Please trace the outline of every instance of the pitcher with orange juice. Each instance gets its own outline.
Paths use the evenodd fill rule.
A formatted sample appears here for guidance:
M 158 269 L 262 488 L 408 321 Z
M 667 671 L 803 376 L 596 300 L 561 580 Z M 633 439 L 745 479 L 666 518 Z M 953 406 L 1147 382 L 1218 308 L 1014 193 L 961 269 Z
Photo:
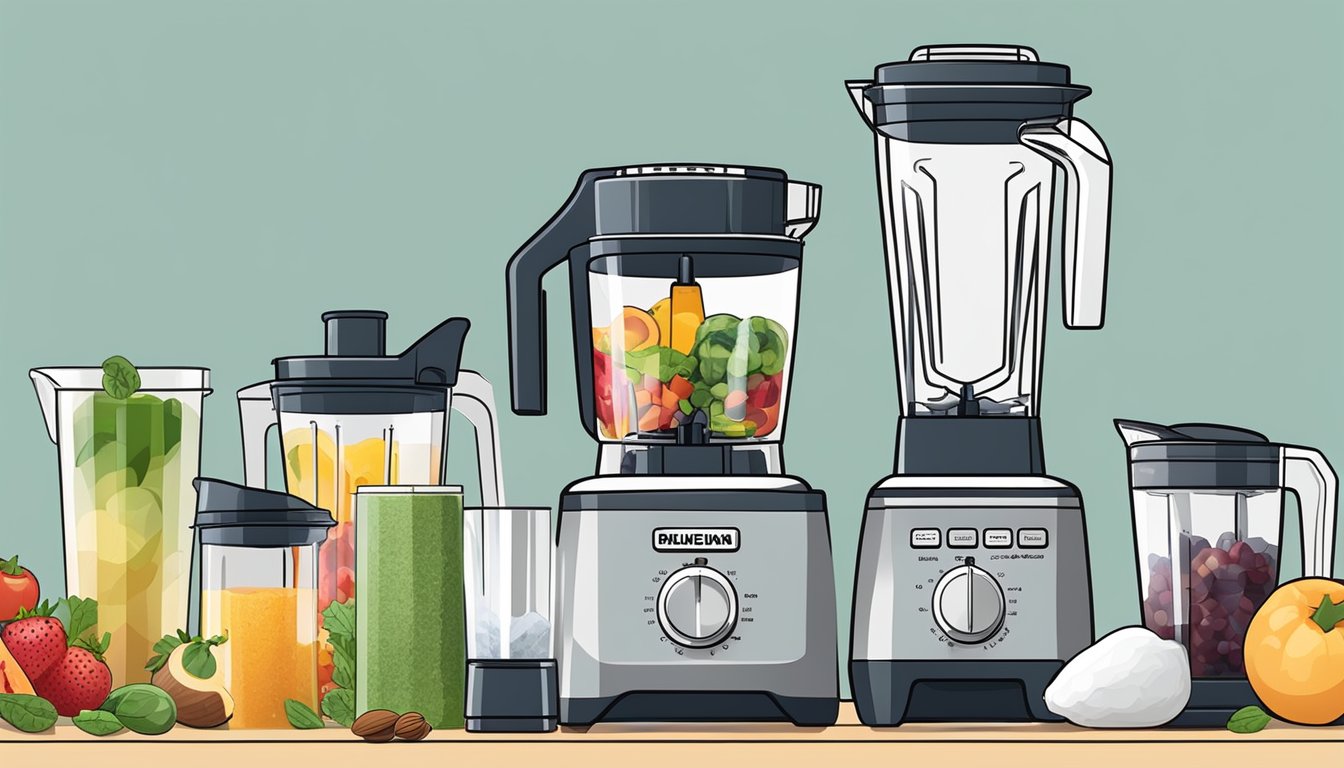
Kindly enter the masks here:
M 219 480 L 197 479 L 198 502 L 195 526 L 201 561 L 201 632 L 229 637 L 218 649 L 225 685 L 236 705 L 229 729 L 289 728 L 284 702 L 292 699 L 320 712 L 318 677 L 317 554 L 335 523 L 330 514 L 293 496 L 277 492 L 248 488 Z
M 464 318 L 451 318 L 431 330 L 398 356 L 386 355 L 386 313 L 379 311 L 336 311 L 324 313 L 325 354 L 275 359 L 275 379 L 239 390 L 238 397 L 243 435 L 245 483 L 265 488 L 267 433 L 278 425 L 287 492 L 332 513 L 336 524 L 318 552 L 316 610 L 319 614 L 333 603 L 345 603 L 354 597 L 355 551 L 353 515 L 353 496 L 360 486 L 443 485 L 450 409 L 466 417 L 475 429 L 482 499 L 486 506 L 504 503 L 496 418 L 491 387 L 481 375 L 460 368 L 462 345 L 470 323 Z M 334 688 L 332 648 L 324 641 L 319 647 L 318 679 L 321 696 Z

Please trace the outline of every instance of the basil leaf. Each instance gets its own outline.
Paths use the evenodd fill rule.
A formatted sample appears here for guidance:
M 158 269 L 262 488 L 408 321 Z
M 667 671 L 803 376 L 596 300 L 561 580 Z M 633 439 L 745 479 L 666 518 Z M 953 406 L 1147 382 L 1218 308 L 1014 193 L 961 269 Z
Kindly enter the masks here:
M 87 632 L 95 628 L 98 621 L 98 606 L 95 599 L 85 599 L 75 596 L 70 596 L 67 600 L 70 616 L 67 626 L 67 635 L 72 641 L 81 637 Z
M 314 729 L 325 728 L 325 724 L 319 715 L 313 712 L 311 708 L 301 702 L 291 699 L 286 699 L 284 703 L 287 718 L 291 726 L 297 729 Z
M 111 397 L 122 400 L 127 399 L 141 387 L 141 378 L 133 364 L 125 358 L 120 356 L 113 356 L 103 362 L 102 367 L 104 374 L 102 378 L 102 385 L 105 392 Z
M 72 723 L 81 730 L 95 736 L 107 736 L 121 731 L 124 727 L 118 719 L 111 713 L 99 710 L 84 710 L 72 718 Z
M 323 713 L 339 724 L 347 728 L 352 726 L 355 718 L 354 713 L 354 695 L 352 690 L 341 688 L 330 690 L 323 698 L 321 706 Z
M 7 722 L 19 730 L 28 733 L 38 733 L 53 727 L 58 717 L 53 705 L 44 699 L 33 695 L 21 694 L 0 694 L 0 718 Z
M 202 642 L 193 642 L 184 649 L 182 658 L 183 666 L 188 674 L 203 680 L 213 677 L 217 668 L 216 661 L 211 652 L 211 646 Z
M 1271 720 L 1270 716 L 1257 706 L 1247 706 L 1236 711 L 1229 719 L 1226 726 L 1229 731 L 1245 734 L 1254 733 L 1264 729 Z
M 351 657 L 344 653 L 335 653 L 333 656 L 334 666 L 332 682 L 341 688 L 348 689 L 353 689 L 354 685 L 354 661 Z

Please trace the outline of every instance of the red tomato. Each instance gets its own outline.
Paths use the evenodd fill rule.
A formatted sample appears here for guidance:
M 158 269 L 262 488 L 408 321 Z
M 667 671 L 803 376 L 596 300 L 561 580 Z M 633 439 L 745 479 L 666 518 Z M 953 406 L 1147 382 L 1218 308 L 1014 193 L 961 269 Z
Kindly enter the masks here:
M 37 605 L 40 589 L 38 581 L 29 570 L 18 565 L 18 559 L 16 555 L 8 560 L 0 561 L 0 621 L 8 620 L 16 616 L 20 609 L 33 610 Z

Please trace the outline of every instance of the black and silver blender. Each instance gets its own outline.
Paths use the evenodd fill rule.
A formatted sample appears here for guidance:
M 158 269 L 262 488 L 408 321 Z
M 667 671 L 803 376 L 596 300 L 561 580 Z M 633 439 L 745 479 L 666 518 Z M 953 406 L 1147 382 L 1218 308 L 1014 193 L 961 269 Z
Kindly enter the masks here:
M 803 237 L 818 220 L 820 188 L 766 168 L 693 165 L 650 165 L 585 171 L 561 210 L 513 256 L 507 268 L 513 407 L 518 414 L 545 414 L 545 273 L 567 261 L 580 409 L 585 430 L 600 444 L 596 476 L 575 481 L 561 493 L 555 565 L 554 632 L 559 669 L 560 723 L 582 727 L 598 721 L 789 721 L 806 726 L 832 724 L 838 711 L 833 573 L 824 494 L 784 471 L 780 445 L 796 332 Z
M 1041 62 L 1030 47 L 988 46 L 922 46 L 906 60 L 877 66 L 873 79 L 846 83 L 854 102 L 873 132 L 901 400 L 895 474 L 877 483 L 868 497 L 856 570 L 850 672 L 858 716 L 868 725 L 898 725 L 907 721 L 1059 720 L 1045 708 L 1041 693 L 1059 667 L 1093 640 L 1087 547 L 1079 489 L 1045 472 L 1038 414 L 1052 212 L 1057 172 L 1063 172 L 1063 317 L 1067 328 L 1100 328 L 1103 319 L 1109 216 L 1110 162 L 1102 140 L 1071 112 L 1090 89 L 1072 82 L 1064 65 Z

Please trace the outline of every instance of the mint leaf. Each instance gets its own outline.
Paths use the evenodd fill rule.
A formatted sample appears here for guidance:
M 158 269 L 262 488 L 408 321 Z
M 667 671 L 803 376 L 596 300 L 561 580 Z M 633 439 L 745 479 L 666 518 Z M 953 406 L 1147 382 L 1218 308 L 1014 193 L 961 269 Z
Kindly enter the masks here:
M 332 682 L 343 689 L 354 689 L 354 659 L 342 651 L 333 654 L 334 668 Z
M 95 599 L 85 599 L 72 595 L 66 600 L 70 614 L 69 620 L 66 626 L 69 642 L 72 646 L 75 641 L 97 626 L 98 616 L 98 607 Z
M 53 705 L 45 699 L 33 695 L 21 694 L 0 694 L 0 717 L 20 731 L 28 733 L 39 733 L 52 727 L 57 719 L 57 713 Z
M 354 693 L 350 690 L 341 688 L 329 691 L 323 698 L 321 705 L 323 713 L 339 724 L 347 728 L 352 726 L 355 718 L 354 713 Z
M 81 730 L 95 736 L 107 736 L 121 731 L 124 727 L 114 714 L 99 710 L 83 710 L 72 719 L 72 723 Z
M 141 378 L 134 365 L 124 357 L 118 356 L 112 356 L 103 362 L 102 367 L 104 374 L 102 378 L 102 385 L 105 392 L 114 399 L 125 400 L 135 393 L 141 387 Z
M 291 726 L 297 729 L 315 729 L 324 728 L 325 725 L 320 716 L 315 713 L 311 708 L 301 702 L 291 699 L 286 699 L 284 703 L 287 718 Z
M 1229 719 L 1226 726 L 1229 731 L 1244 734 L 1255 733 L 1265 728 L 1271 720 L 1270 716 L 1257 706 L 1247 706 L 1236 711 Z
M 333 636 L 353 637 L 355 630 L 355 618 L 353 600 L 348 600 L 343 603 L 339 602 L 333 602 L 322 612 L 323 620 L 323 627 Z

